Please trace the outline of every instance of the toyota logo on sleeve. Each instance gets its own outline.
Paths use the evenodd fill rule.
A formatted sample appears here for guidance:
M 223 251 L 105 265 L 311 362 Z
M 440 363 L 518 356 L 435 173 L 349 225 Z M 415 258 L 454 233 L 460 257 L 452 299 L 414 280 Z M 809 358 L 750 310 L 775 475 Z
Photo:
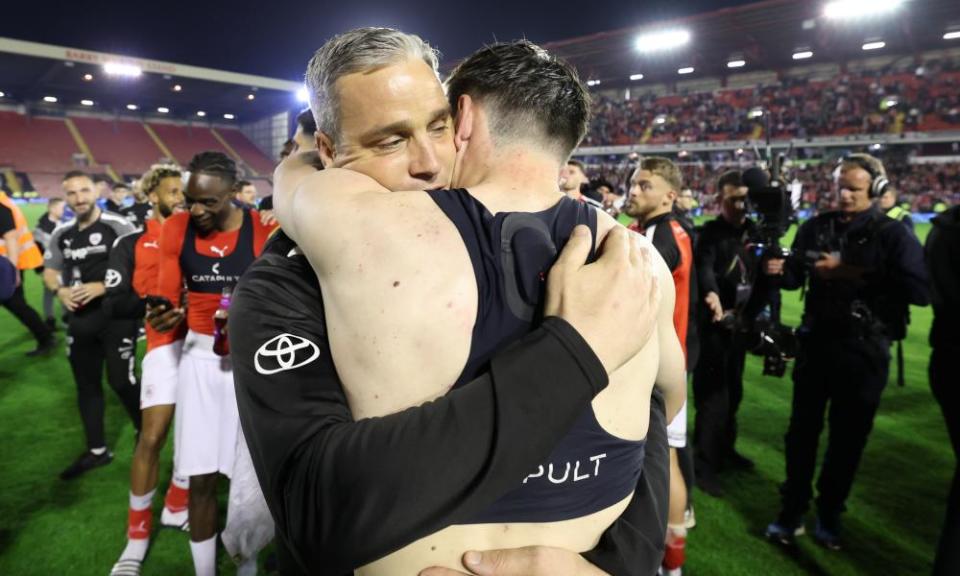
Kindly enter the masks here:
M 318 358 L 320 354 L 318 346 L 305 338 L 287 333 L 283 333 L 265 342 L 257 351 L 255 355 L 255 368 L 261 375 L 269 375 L 288 370 L 292 370 L 308 364 Z
M 108 269 L 105 276 L 104 284 L 106 288 L 114 288 L 120 285 L 122 278 L 121 274 L 117 271 L 113 269 Z

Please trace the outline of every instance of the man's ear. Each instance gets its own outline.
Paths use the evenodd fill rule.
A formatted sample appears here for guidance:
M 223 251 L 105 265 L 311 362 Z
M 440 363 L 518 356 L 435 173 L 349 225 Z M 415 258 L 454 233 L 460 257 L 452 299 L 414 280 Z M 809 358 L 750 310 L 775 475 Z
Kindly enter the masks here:
M 679 195 L 676 190 L 671 190 L 667 193 L 666 198 L 671 206 L 675 203 Z
M 473 126 L 475 118 L 475 104 L 469 95 L 463 94 L 458 99 L 455 120 L 455 126 L 454 143 L 458 151 L 465 146 L 472 136 Z
M 326 134 L 318 130 L 315 134 L 315 138 L 319 155 L 324 166 L 326 168 L 333 166 L 336 155 L 336 149 L 332 138 L 331 138 Z

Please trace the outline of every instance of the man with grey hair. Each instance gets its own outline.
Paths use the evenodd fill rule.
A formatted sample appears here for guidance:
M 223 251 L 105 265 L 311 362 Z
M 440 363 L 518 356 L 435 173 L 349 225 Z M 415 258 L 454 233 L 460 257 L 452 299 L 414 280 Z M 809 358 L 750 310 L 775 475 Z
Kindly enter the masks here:
M 316 279 L 291 278 L 309 272 L 309 266 L 282 236 L 267 251 L 267 258 L 256 264 L 238 288 L 232 317 L 250 330 L 232 340 L 241 416 L 264 489 L 278 523 L 281 540 L 291 546 L 301 565 L 339 569 L 351 569 L 485 508 L 522 478 L 566 431 L 590 398 L 570 398 L 569 375 L 561 375 L 548 364 L 526 367 L 523 379 L 514 386 L 500 385 L 508 374 L 497 372 L 497 355 L 490 364 L 494 376 L 478 377 L 428 405 L 353 424 L 342 392 L 325 386 L 334 377 L 329 350 L 320 351 L 314 342 L 328 338 L 326 332 L 313 326 L 332 311 L 323 307 Z M 415 58 L 395 59 L 392 64 L 311 84 L 333 86 L 338 112 L 334 137 L 324 132 L 323 120 L 318 114 L 320 154 L 326 164 L 373 175 L 385 187 L 393 190 L 435 188 L 447 184 L 453 160 L 450 117 L 432 65 L 418 66 Z M 615 339 L 636 337 L 571 322 L 609 364 Z M 408 470 L 418 462 L 429 464 L 426 452 L 448 455 L 457 448 L 450 460 L 435 459 L 445 469 L 443 474 L 391 475 L 389 483 L 382 481 L 385 470 Z M 608 551 L 613 565 L 630 555 L 619 555 L 626 532 L 607 531 L 594 558 Z M 341 376 L 381 385 L 386 379 L 374 373 L 357 376 L 349 355 L 336 348 Z M 388 380 L 415 384 L 429 379 L 400 358 Z M 390 284 L 418 293 L 416 280 L 401 271 L 409 265 L 382 255 L 375 263 L 391 266 L 403 275 Z M 385 406 L 372 406 L 347 386 L 356 417 L 371 415 Z M 439 373 L 461 370 L 464 357 L 439 351 Z M 273 313 L 278 283 L 297 306 Z M 321 399 L 315 389 L 306 396 L 301 383 L 312 376 L 326 380 Z M 407 240 L 418 224 L 412 220 L 398 230 L 398 245 L 410 246 Z M 438 268 L 470 279 L 470 271 L 460 275 L 464 262 L 448 263 L 438 259 Z M 341 551 L 327 545 L 332 530 L 342 530 L 346 546 Z M 395 445 L 398 440 L 428 438 L 431 431 L 436 443 L 421 446 Z M 569 300 L 569 305 L 603 307 L 602 297 Z M 432 312 L 396 301 L 394 307 L 421 317 Z M 531 410 L 517 415 L 511 398 L 532 400 Z M 462 303 L 450 301 L 450 308 L 465 319 L 474 318 Z M 279 171 L 277 186 L 290 191 L 289 175 Z M 401 464 L 390 450 L 377 451 L 386 444 L 404 452 Z M 374 437 L 395 422 L 387 442 Z M 476 136 L 474 149 L 482 150 L 491 140 Z M 341 406 L 324 424 L 323 411 L 331 415 L 331 399 Z M 487 396 L 491 378 L 501 400 Z M 348 450 L 354 454 L 353 466 L 342 466 Z M 409 404 L 409 400 L 397 395 L 383 401 Z M 462 331 L 455 329 L 450 341 L 462 342 Z M 556 169 L 547 188 L 556 194 Z M 533 370 L 550 371 L 549 383 Z M 371 480 L 362 476 L 375 469 L 380 476 Z M 382 354 L 384 350 L 368 346 L 365 352 Z M 366 522 L 369 527 L 358 533 L 354 526 Z M 317 352 L 298 357 L 296 349 Z M 353 504 L 354 514 L 338 514 Z M 349 177 L 349 172 L 337 171 L 336 178 Z M 348 449 L 361 441 L 364 450 Z M 461 165 L 475 172 L 477 163 Z M 314 518 L 311 507 L 325 513 Z M 441 307 L 449 300 L 437 294 Z M 292 386 L 278 385 L 283 376 Z M 550 406 L 542 401 L 549 389 Z M 364 501 L 357 509 L 354 494 Z M 612 236 L 626 239 L 618 229 Z M 345 493 L 344 480 L 353 489 Z M 280 350 L 288 343 L 297 348 Z M 474 119 L 483 114 L 477 106 Z M 567 363 L 554 355 L 551 361 Z M 289 354 L 278 364 L 280 353 Z M 449 372 L 446 382 L 457 379 Z M 360 258 L 361 269 L 369 258 Z M 312 226 L 327 226 L 318 220 Z

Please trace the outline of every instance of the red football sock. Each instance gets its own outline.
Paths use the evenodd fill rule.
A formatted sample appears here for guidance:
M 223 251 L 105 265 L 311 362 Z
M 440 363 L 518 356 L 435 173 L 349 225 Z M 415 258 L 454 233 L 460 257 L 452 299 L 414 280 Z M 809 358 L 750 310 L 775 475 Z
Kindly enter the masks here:
M 131 508 L 128 511 L 128 539 L 135 540 L 149 539 L 152 527 L 152 512 L 149 507 L 142 510 L 135 510 Z
M 188 506 L 189 490 L 185 487 L 178 486 L 177 483 L 171 482 L 165 496 L 164 507 L 174 513 L 186 510 Z

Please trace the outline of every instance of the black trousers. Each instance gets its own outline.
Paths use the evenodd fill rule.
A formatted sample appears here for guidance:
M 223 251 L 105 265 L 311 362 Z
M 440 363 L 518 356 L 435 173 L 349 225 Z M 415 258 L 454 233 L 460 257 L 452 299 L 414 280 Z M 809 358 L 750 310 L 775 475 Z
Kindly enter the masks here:
M 88 448 L 92 449 L 106 446 L 104 427 L 104 397 L 102 383 L 104 364 L 106 364 L 108 382 L 118 396 L 138 432 L 141 424 L 140 404 L 140 385 L 135 373 L 137 326 L 134 320 L 112 320 L 98 308 L 82 311 L 71 316 L 68 328 L 68 356 L 77 387 L 79 408 Z
M 22 283 L 16 289 L 12 296 L 7 300 L 2 302 L 3 307 L 7 308 L 21 323 L 29 329 L 38 343 L 45 343 L 51 336 L 50 330 L 42 320 L 35 310 L 26 302 Z
M 785 437 L 786 479 L 781 488 L 783 507 L 780 520 L 795 523 L 807 510 L 812 494 L 811 484 L 814 476 L 819 439 L 827 416 L 829 420 L 827 446 L 817 486 L 818 493 L 817 506 L 819 515 L 829 522 L 835 521 L 843 510 L 862 456 L 889 373 L 889 341 L 882 339 L 833 338 L 821 334 L 802 337 L 793 375 L 794 384 L 792 408 L 789 427 Z
M 693 446 L 697 473 L 715 473 L 722 469 L 724 460 L 733 451 L 737 433 L 736 417 L 743 395 L 743 374 L 746 352 L 743 338 L 731 331 L 713 325 L 700 327 L 700 356 L 693 377 L 693 390 L 695 414 Z
M 929 365 L 929 378 L 931 389 L 942 410 L 955 456 L 960 462 L 960 371 L 957 367 L 957 359 L 960 355 L 960 346 L 934 346 Z M 955 470 L 947 504 L 946 513 L 935 561 L 934 576 L 960 574 L 960 464 Z

